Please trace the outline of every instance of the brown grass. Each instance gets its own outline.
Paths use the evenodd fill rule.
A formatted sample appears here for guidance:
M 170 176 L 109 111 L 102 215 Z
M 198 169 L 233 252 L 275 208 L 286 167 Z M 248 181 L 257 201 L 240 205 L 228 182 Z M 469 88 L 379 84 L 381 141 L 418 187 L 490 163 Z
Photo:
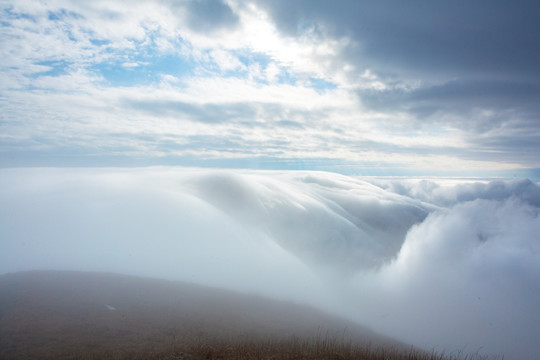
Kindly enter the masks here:
M 357 344 L 350 342 L 345 342 L 335 338 L 321 337 L 306 339 L 294 337 L 287 339 L 272 339 L 252 341 L 230 342 L 203 342 L 183 352 L 175 352 L 156 356 L 155 359 L 193 359 L 262 360 L 282 359 L 287 360 L 301 360 L 305 359 L 318 360 L 350 360 L 354 359 L 363 360 L 386 360 L 393 359 L 416 360 L 479 360 L 488 358 L 477 354 L 473 356 L 464 356 L 460 354 L 452 355 L 438 354 L 434 352 L 428 352 L 412 348 L 406 350 L 401 347 L 381 347 Z

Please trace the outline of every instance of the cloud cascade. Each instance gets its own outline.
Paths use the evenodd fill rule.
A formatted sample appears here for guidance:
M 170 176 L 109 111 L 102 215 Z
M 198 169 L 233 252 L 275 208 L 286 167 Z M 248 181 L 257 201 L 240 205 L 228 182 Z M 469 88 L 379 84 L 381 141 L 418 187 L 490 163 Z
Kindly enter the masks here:
M 0 169 L 0 227 L 2 233 L 0 273 L 34 269 L 60 269 L 108 271 L 191 281 L 310 303 L 365 323 L 382 332 L 415 344 L 431 348 L 503 354 L 510 359 L 532 359 L 540 355 L 535 337 L 540 331 L 540 314 L 537 305 L 540 301 L 540 207 L 540 189 L 537 183 L 526 180 L 492 182 L 364 179 L 327 173 L 234 171 L 175 168 L 115 169 Z

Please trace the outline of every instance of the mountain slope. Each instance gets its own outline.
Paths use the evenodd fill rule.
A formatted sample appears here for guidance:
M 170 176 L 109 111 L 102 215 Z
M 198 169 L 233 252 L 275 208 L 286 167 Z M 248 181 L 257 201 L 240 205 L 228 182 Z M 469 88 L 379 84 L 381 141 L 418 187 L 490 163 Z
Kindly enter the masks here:
M 195 353 L 203 347 L 211 348 L 219 345 L 289 340 L 326 339 L 337 339 L 342 343 L 370 344 L 378 346 L 401 346 L 396 342 L 378 335 L 365 328 L 305 306 L 191 284 L 102 273 L 35 271 L 0 275 L 0 354 L 2 359 L 44 358 L 160 358 L 164 354 Z

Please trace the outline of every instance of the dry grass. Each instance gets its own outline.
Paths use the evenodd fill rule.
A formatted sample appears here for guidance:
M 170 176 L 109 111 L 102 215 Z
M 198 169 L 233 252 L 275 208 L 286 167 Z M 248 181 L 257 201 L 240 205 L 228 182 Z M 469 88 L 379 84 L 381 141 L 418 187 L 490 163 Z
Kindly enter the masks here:
M 482 356 L 450 356 L 422 351 L 412 348 L 406 350 L 401 347 L 378 347 L 366 345 L 360 345 L 350 342 L 345 342 L 335 338 L 319 337 L 312 339 L 293 338 L 289 339 L 258 341 L 247 341 L 235 343 L 203 343 L 200 347 L 196 347 L 186 354 L 178 353 L 173 354 L 177 359 L 213 359 L 246 360 L 254 359 L 263 360 L 277 359 L 292 360 L 310 359 L 315 360 L 350 360 L 354 359 L 363 360 L 385 360 L 392 359 L 425 360 L 482 359 Z M 166 356 L 157 359 L 167 358 Z
M 318 337 L 311 339 L 307 339 L 299 337 L 292 337 L 288 339 L 244 340 L 223 341 L 217 340 L 199 339 L 182 347 L 159 353 L 151 352 L 134 354 L 136 359 L 187 360 L 217 359 L 228 360 L 353 360 L 468 360 L 486 360 L 491 358 L 477 354 L 471 355 L 428 352 L 413 348 L 405 349 L 401 347 L 382 347 L 356 344 L 329 337 Z

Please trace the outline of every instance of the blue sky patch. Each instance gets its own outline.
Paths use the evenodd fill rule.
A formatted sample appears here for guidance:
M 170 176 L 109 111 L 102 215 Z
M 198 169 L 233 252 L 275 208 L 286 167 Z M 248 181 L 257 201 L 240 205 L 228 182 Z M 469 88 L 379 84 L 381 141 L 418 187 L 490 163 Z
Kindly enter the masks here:
M 324 79 L 311 77 L 309 80 L 311 87 L 318 91 L 334 90 L 338 87 L 333 83 Z
M 171 75 L 177 77 L 181 77 L 190 75 L 195 66 L 193 63 L 173 54 L 162 55 L 154 54 L 133 57 L 128 56 L 124 59 L 119 59 L 113 62 L 101 63 L 90 67 L 90 69 L 102 75 L 111 86 L 124 86 L 145 85 L 160 81 L 163 75 Z
M 89 40 L 92 45 L 101 46 L 108 45 L 112 42 L 110 40 L 104 39 L 96 39 L 92 38 Z

